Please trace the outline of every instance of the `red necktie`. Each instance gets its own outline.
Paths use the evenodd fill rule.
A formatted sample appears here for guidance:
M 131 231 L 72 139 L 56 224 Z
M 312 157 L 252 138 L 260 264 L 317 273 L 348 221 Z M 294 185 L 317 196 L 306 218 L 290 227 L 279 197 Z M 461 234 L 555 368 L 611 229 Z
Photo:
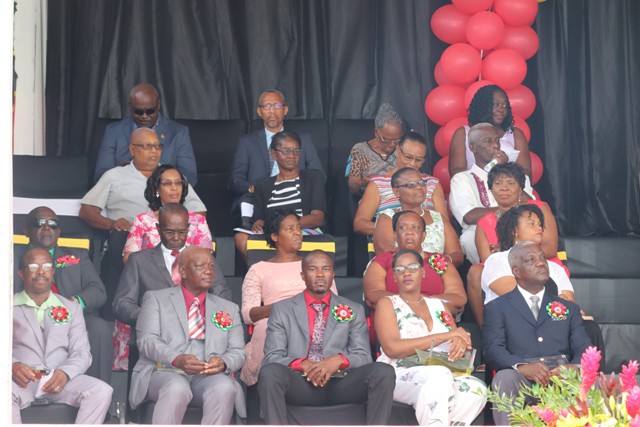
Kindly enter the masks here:
M 199 302 L 198 298 L 194 298 L 188 314 L 188 323 L 189 337 L 192 339 L 204 339 L 205 323 L 199 309 Z
M 179 257 L 180 251 L 176 249 L 172 249 L 171 254 L 175 258 L 171 268 L 171 276 L 173 283 L 177 286 L 181 284 L 181 278 L 179 270 Z

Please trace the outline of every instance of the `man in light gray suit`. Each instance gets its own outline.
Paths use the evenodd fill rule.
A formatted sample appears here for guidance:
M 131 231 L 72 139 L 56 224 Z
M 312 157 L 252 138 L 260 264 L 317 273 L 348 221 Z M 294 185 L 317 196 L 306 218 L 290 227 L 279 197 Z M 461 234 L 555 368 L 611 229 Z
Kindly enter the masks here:
M 294 297 L 275 303 L 271 308 L 264 351 L 265 355 L 259 377 L 258 390 L 261 401 L 261 412 L 267 424 L 288 424 L 286 405 L 317 406 L 367 402 L 366 424 L 387 424 L 390 415 L 395 384 L 395 372 L 389 365 L 372 362 L 366 321 L 363 306 L 332 293 L 330 289 L 334 276 L 334 260 L 323 251 L 314 251 L 303 257 L 301 276 L 308 289 Z
M 33 404 L 41 379 L 46 381 L 42 388 L 43 398 L 52 403 L 62 403 L 79 408 L 76 419 L 76 424 L 102 424 L 109 408 L 113 389 L 102 381 L 84 374 L 92 362 L 82 308 L 79 303 L 50 292 L 54 273 L 52 257 L 46 249 L 32 248 L 25 253 L 20 262 L 19 276 L 23 283 L 24 290 L 14 295 L 12 363 L 12 423 L 21 424 L 20 410 Z
M 210 251 L 199 247 L 187 247 L 179 257 L 179 268 L 182 281 L 182 286 L 145 293 L 136 328 L 138 337 L 137 342 L 141 357 L 134 367 L 130 395 L 130 403 L 134 409 L 145 400 L 156 401 L 151 424 L 180 424 L 189 403 L 203 408 L 202 424 L 229 424 L 235 406 L 238 415 L 246 417 L 244 395 L 240 384 L 229 375 L 240 369 L 245 360 L 244 333 L 237 305 L 206 292 L 212 285 L 215 274 L 213 257 Z

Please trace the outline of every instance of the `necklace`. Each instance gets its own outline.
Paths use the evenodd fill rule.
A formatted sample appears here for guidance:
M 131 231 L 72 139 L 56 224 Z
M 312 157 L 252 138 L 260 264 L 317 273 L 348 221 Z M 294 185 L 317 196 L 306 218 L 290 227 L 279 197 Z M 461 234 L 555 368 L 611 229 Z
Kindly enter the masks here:
M 419 304 L 423 302 L 425 300 L 422 298 L 417 301 L 410 301 L 405 299 L 401 297 L 401 298 L 405 303 L 410 304 Z
M 367 140 L 367 145 L 371 150 L 372 151 L 380 157 L 381 159 L 382 160 L 386 162 L 388 159 L 389 155 L 384 153 L 380 153 L 375 150 Z

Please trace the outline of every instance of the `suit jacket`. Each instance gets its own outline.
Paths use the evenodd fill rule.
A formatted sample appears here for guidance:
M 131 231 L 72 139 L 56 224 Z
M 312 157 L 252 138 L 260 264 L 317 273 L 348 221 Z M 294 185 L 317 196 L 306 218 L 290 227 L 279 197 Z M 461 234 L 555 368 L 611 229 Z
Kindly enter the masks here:
M 195 187 L 197 183 L 197 167 L 188 128 L 160 114 L 157 123 L 156 132 L 164 146 L 160 160 L 160 164 L 170 164 L 177 167 L 187 178 L 190 184 Z M 106 171 L 127 162 L 132 159 L 129 149 L 130 137 L 135 125 L 131 117 L 127 116 L 121 120 L 110 124 L 106 127 L 97 159 L 94 178 L 96 183 Z
M 238 141 L 232 165 L 231 175 L 228 184 L 228 189 L 239 196 L 248 191 L 250 185 L 271 176 L 271 156 L 266 144 L 266 133 L 264 128 L 246 135 L 241 136 Z M 310 136 L 307 132 L 300 132 L 299 135 L 302 142 L 299 163 L 299 169 L 315 169 L 324 172 L 322 165 Z
M 161 245 L 131 254 L 120 277 L 113 302 L 113 308 L 116 318 L 125 323 L 135 326 L 143 299 L 144 294 L 148 291 L 175 287 L 164 261 Z M 209 292 L 231 301 L 231 292 L 227 286 L 223 273 L 214 259 L 215 271 L 214 283 Z
M 303 292 L 293 297 L 278 302 L 273 305 L 269 317 L 264 352 L 263 366 L 269 363 L 279 363 L 287 366 L 296 359 L 307 357 L 310 343 L 310 336 L 307 307 Z M 329 306 L 329 314 L 324 334 L 323 347 L 323 356 L 328 357 L 339 353 L 344 355 L 349 361 L 349 368 L 355 368 L 372 362 L 367 325 L 363 307 L 359 304 L 345 298 L 332 293 Z M 355 314 L 352 320 L 342 323 L 337 321 L 331 313 L 332 308 L 340 303 L 350 306 Z
M 591 344 L 583 324 L 579 306 L 573 303 L 552 295 L 546 289 L 541 302 L 539 315 L 537 321 L 533 316 L 528 304 L 517 288 L 486 305 L 484 311 L 483 339 L 484 345 L 483 354 L 487 365 L 497 370 L 510 368 L 515 364 L 524 362 L 525 358 L 530 358 L 563 354 L 573 363 L 579 363 L 583 353 Z M 567 307 L 568 313 L 564 320 L 552 320 L 546 309 L 547 305 L 554 301 L 558 301 Z
M 188 317 L 184 296 L 180 287 L 165 289 L 145 293 L 136 329 L 138 337 L 137 341 L 140 357 L 134 368 L 132 376 L 130 398 L 131 403 L 135 408 L 143 401 L 147 394 L 149 382 L 154 371 L 155 361 L 169 366 L 178 355 L 185 353 L 189 342 Z M 244 333 L 238 306 L 231 302 L 207 293 L 206 299 L 205 332 L 205 361 L 216 355 L 223 359 L 228 369 L 233 372 L 239 370 L 244 362 L 246 355 L 244 348 Z M 213 324 L 212 317 L 219 311 L 227 312 L 232 318 L 231 328 L 226 331 Z M 238 382 L 233 383 L 241 388 Z
M 33 368 L 44 368 L 48 370 L 58 369 L 62 370 L 72 379 L 85 373 L 91 364 L 92 358 L 82 309 L 79 304 L 61 296 L 57 296 L 70 313 L 70 319 L 67 323 L 56 324 L 48 314 L 49 310 L 44 315 L 42 328 L 38 322 L 34 308 L 22 305 L 14 307 L 13 316 L 13 328 L 12 363 L 21 362 Z
M 80 296 L 85 304 L 84 312 L 85 316 L 90 315 L 98 315 L 98 311 L 106 303 L 106 292 L 105 287 L 92 262 L 89 257 L 88 251 L 84 249 L 70 248 L 64 248 L 56 246 L 54 249 L 54 267 L 56 264 L 56 260 L 67 255 L 71 255 L 80 260 L 78 264 L 68 264 L 55 268 L 55 274 L 53 280 L 60 294 L 65 297 L 69 298 L 74 295 Z M 23 289 L 23 285 L 17 274 L 20 259 L 29 247 L 21 249 L 14 259 L 14 291 L 19 292 Z

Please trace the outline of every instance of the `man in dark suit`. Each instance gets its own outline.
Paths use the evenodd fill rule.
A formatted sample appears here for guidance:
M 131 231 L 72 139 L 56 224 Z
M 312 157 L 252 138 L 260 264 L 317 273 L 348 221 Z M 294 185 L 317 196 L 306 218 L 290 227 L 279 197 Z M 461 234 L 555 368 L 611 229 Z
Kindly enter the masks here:
M 208 293 L 215 276 L 214 260 L 210 250 L 199 247 L 188 247 L 181 254 L 179 260 L 179 271 L 181 278 L 181 286 L 147 292 L 144 296 L 136 328 L 138 336 L 137 342 L 140 350 L 140 358 L 134 369 L 130 394 L 131 405 L 135 408 L 144 400 L 156 401 L 151 424 L 180 424 L 189 404 L 201 406 L 203 411 L 202 425 L 229 424 L 234 407 L 240 416 L 246 417 L 245 401 L 242 387 L 230 374 L 240 369 L 245 360 L 244 335 L 238 305 Z
M 160 160 L 160 164 L 171 164 L 177 167 L 187 178 L 194 187 L 197 182 L 197 174 L 196 163 L 188 128 L 160 114 L 160 96 L 155 87 L 147 83 L 142 83 L 135 86 L 130 93 L 129 104 L 130 116 L 119 121 L 108 125 L 105 130 L 97 160 L 94 179 L 96 183 L 104 173 L 110 169 L 128 163 L 132 158 L 129 148 L 130 136 L 133 130 L 142 127 L 150 128 L 158 134 L 160 141 L 164 146 Z
M 387 424 L 390 415 L 395 384 L 395 372 L 389 365 L 372 362 L 366 321 L 362 306 L 332 293 L 330 289 L 334 276 L 333 259 L 323 251 L 314 251 L 303 257 L 301 276 L 307 286 L 305 291 L 291 298 L 275 303 L 271 308 L 264 351 L 265 356 L 259 376 L 258 389 L 261 401 L 261 412 L 267 424 L 288 424 L 286 405 L 310 405 L 317 406 L 367 402 L 366 424 Z
M 113 354 L 112 332 L 113 324 L 100 317 L 99 311 L 106 301 L 106 293 L 105 288 L 89 256 L 88 251 L 84 249 L 58 247 L 58 241 L 61 231 L 58 218 L 55 212 L 47 207 L 42 206 L 33 209 L 27 216 L 24 231 L 29 240 L 27 250 L 35 247 L 47 250 L 51 255 L 54 261 L 54 274 L 52 286 L 53 293 L 61 295 L 78 303 L 83 310 L 91 349 L 92 362 L 86 374 L 110 383 L 112 369 L 111 365 Z M 14 292 L 22 291 L 22 282 L 18 277 L 19 270 L 18 266 L 20 258 L 26 250 L 16 253 L 14 259 Z
M 485 316 L 483 328 L 484 356 L 487 365 L 498 371 L 492 382 L 492 388 L 515 398 L 522 384 L 530 386 L 534 383 L 547 386 L 551 377 L 557 373 L 557 368 L 551 369 L 541 362 L 531 362 L 530 359 L 535 358 L 564 355 L 571 364 L 579 364 L 582 354 L 591 343 L 584 327 L 579 306 L 545 291 L 545 285 L 549 279 L 549 269 L 544 253 L 540 247 L 532 242 L 525 241 L 514 245 L 509 254 L 509 263 L 518 284 L 514 290 L 485 305 Z M 493 414 L 496 425 L 509 425 L 508 413 L 494 410 Z
M 263 91 L 259 99 L 259 104 L 256 110 L 259 117 L 263 120 L 264 128 L 239 138 L 234 156 L 231 175 L 227 186 L 236 196 L 232 206 L 232 210 L 236 209 L 240 203 L 241 196 L 254 191 L 254 184 L 261 179 L 277 175 L 278 169 L 270 154 L 269 147 L 274 134 L 284 129 L 283 120 L 289 111 L 283 94 L 275 89 Z M 322 165 L 310 136 L 307 132 L 298 132 L 302 141 L 299 162 L 300 169 L 316 169 L 324 172 Z M 248 213 L 242 213 L 242 217 L 251 217 L 253 212 Z

